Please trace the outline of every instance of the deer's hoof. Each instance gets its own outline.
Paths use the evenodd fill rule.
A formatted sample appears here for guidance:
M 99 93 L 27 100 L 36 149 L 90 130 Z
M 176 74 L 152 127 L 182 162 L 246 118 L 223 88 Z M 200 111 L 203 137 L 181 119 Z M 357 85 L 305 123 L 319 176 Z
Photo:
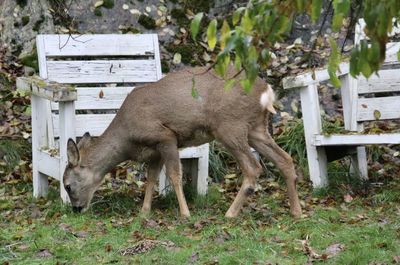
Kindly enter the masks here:
M 302 216 L 302 210 L 300 209 L 296 209 L 291 211 L 291 215 L 296 219 L 300 219 Z
M 228 210 L 225 215 L 226 218 L 236 218 L 238 215 L 238 213 L 233 212 L 229 210 Z

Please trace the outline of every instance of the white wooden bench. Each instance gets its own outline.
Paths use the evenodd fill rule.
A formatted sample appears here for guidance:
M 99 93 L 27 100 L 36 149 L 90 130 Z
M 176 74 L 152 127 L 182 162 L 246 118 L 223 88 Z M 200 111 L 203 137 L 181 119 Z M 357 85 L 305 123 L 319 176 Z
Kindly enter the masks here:
M 66 146 L 68 138 L 82 137 L 85 132 L 89 132 L 93 136 L 100 136 L 112 120 L 125 98 L 138 83 L 155 82 L 162 78 L 158 38 L 156 34 L 121 35 L 117 34 L 105 35 L 38 35 L 36 41 L 39 63 L 40 77 L 22 77 L 17 79 L 17 88 L 31 91 L 32 117 L 32 149 L 34 197 L 46 196 L 48 188 L 48 176 L 60 180 L 60 191 L 63 202 L 69 199 L 62 183 L 62 177 L 67 161 Z M 208 166 L 208 144 L 201 146 L 184 149 L 179 153 L 182 159 L 196 159 L 197 163 L 192 163 L 191 173 L 199 194 L 205 194 L 207 190 Z M 160 191 L 164 192 L 166 184 L 165 173 L 160 174 Z
M 387 93 L 393 93 L 400 92 L 400 64 L 397 59 L 397 53 L 400 47 L 400 42 L 387 43 L 386 59 L 378 75 L 374 75 L 367 79 L 361 76 L 356 79 L 349 74 L 349 64 L 345 62 L 340 65 L 338 75 L 341 80 L 341 92 L 345 130 L 355 133 L 345 134 L 325 135 L 322 130 L 321 112 L 318 94 L 318 87 L 320 83 L 329 80 L 329 75 L 326 69 L 319 70 L 294 77 L 288 77 L 283 80 L 283 87 L 287 89 L 300 88 L 302 116 L 303 114 L 304 129 L 310 178 L 313 183 L 314 187 L 326 186 L 328 182 L 327 175 L 327 154 L 332 151 L 334 147 L 342 146 L 351 151 L 351 171 L 364 179 L 368 179 L 367 160 L 365 145 L 384 144 L 400 144 L 400 133 L 370 134 L 363 133 L 363 122 L 400 118 L 400 94 L 387 96 Z M 356 26 L 355 35 L 355 44 L 359 44 L 361 40 L 366 39 L 364 31 L 365 22 L 361 19 Z M 400 33 L 400 28 L 394 27 L 391 34 Z

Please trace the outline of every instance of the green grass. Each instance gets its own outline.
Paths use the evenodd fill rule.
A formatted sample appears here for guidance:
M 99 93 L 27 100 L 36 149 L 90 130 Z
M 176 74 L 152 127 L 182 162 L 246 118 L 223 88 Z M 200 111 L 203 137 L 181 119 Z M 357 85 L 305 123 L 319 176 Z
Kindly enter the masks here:
M 33 199 L 30 185 L 22 182 L 2 185 L 0 189 L 0 264 L 92 264 L 192 264 L 241 264 L 267 264 L 267 262 L 282 264 L 305 264 L 309 259 L 300 241 L 308 238 L 308 244 L 317 254 L 323 254 L 328 246 L 339 243 L 344 245 L 344 250 L 326 260 L 315 260 L 313 264 L 367 264 L 372 262 L 391 263 L 394 256 L 400 255 L 400 227 L 399 194 L 400 180 L 393 179 L 384 187 L 376 188 L 364 196 L 353 195 L 353 201 L 345 203 L 342 196 L 349 191 L 345 189 L 325 189 L 322 193 L 314 192 L 303 182 L 299 189 L 304 208 L 304 217 L 298 221 L 289 216 L 286 197 L 282 184 L 270 179 L 261 179 L 260 183 L 263 191 L 258 191 L 237 219 L 227 220 L 224 215 L 235 193 L 221 193 L 219 186 L 215 185 L 211 187 L 207 196 L 196 196 L 190 188 L 185 188 L 192 216 L 188 221 L 180 219 L 175 195 L 154 198 L 152 215 L 146 218 L 139 215 L 143 195 L 141 191 L 113 191 L 105 187 L 96 195 L 92 208 L 84 214 L 73 214 L 71 209 L 60 202 L 54 182 L 48 199 Z M 118 250 L 133 246 L 143 238 L 172 241 L 176 246 L 167 249 L 161 246 L 144 253 L 131 256 L 122 256 Z M 39 257 L 39 252 L 43 249 L 51 253 L 51 257 Z M 348 185 L 343 180 L 339 186 Z

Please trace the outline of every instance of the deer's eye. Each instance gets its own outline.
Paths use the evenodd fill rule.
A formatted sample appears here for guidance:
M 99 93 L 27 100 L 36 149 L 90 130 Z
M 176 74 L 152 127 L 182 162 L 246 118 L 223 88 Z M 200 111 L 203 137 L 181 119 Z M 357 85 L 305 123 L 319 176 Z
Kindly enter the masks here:
M 66 184 L 65 189 L 68 193 L 71 192 L 71 186 L 69 185 L 67 185 Z

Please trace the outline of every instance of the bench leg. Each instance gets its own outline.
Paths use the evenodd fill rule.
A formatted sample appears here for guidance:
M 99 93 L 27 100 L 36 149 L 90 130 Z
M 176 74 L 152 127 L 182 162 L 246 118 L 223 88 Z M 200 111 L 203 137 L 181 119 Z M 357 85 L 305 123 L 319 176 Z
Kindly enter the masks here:
M 322 128 L 321 114 L 318 93 L 318 88 L 316 84 L 313 84 L 306 87 L 302 87 L 300 91 L 302 112 L 303 116 L 304 129 L 306 145 L 308 163 L 310 178 L 314 187 L 323 187 L 328 184 L 327 175 L 327 157 L 324 147 L 318 147 L 313 144 L 315 134 L 321 134 Z
M 69 203 L 69 198 L 63 184 L 63 175 L 66 167 L 68 163 L 67 154 L 67 142 L 69 138 L 75 139 L 75 110 L 74 101 L 68 102 L 59 102 L 59 112 L 60 122 L 59 126 L 60 130 L 60 194 L 61 198 L 64 203 Z
M 311 182 L 312 181 L 314 189 L 315 188 L 324 187 L 328 185 L 327 170 L 327 159 L 325 149 L 324 147 L 317 147 L 313 146 L 309 145 L 311 146 L 307 146 L 307 156 L 310 178 Z
M 201 195 L 205 195 L 207 192 L 208 188 L 208 184 L 209 156 L 209 144 L 206 144 L 202 146 L 201 145 L 202 151 L 201 157 L 198 159 L 197 170 L 197 176 L 196 183 L 197 193 Z
M 33 184 L 33 196 L 37 198 L 40 197 L 46 197 L 48 192 L 48 176 L 40 172 L 34 167 L 33 172 L 32 170 Z
M 164 196 L 165 195 L 169 192 L 170 188 L 169 190 L 170 184 L 169 186 L 168 178 L 166 176 L 166 170 L 165 165 L 164 165 L 161 170 L 159 176 L 159 194 Z
M 359 147 L 356 147 L 357 152 L 353 155 L 351 157 L 351 162 L 350 173 L 352 173 L 356 175 L 362 179 L 363 180 L 367 180 L 368 178 L 368 166 L 367 161 L 366 148 L 363 146 Z
M 46 120 L 44 115 L 43 115 L 46 111 L 46 100 L 36 96 L 32 94 L 31 98 L 32 114 L 32 163 L 33 171 L 32 169 L 33 185 L 33 197 L 45 197 L 48 192 L 48 176 L 40 172 L 38 168 L 39 166 L 38 153 L 40 148 L 47 145 L 47 139 Z

